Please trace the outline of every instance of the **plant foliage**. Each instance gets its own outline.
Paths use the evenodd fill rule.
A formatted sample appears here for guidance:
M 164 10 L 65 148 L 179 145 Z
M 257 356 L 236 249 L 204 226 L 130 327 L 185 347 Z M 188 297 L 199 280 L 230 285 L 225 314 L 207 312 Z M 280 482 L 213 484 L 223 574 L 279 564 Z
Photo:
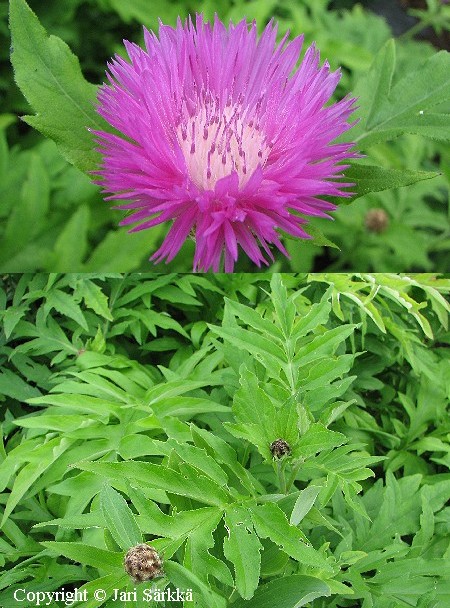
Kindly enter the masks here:
M 282 606 L 390 608 L 408 606 L 445 608 L 450 600 L 448 521 L 449 467 L 448 399 L 450 394 L 449 279 L 431 275 L 354 274 L 336 275 L 215 275 L 28 274 L 3 276 L 0 297 L 1 310 L 0 387 L 3 414 L 0 480 L 2 495 L 0 605 L 14 607 L 13 591 L 25 587 L 30 591 L 75 587 L 88 592 L 87 606 L 115 606 L 114 590 L 190 588 L 198 608 Z M 123 570 L 123 555 L 130 547 L 146 541 L 164 556 L 164 577 L 137 586 Z M 280 457 L 272 447 L 281 438 L 290 450 Z M 106 599 L 97 602 L 92 594 L 97 587 L 106 590 Z

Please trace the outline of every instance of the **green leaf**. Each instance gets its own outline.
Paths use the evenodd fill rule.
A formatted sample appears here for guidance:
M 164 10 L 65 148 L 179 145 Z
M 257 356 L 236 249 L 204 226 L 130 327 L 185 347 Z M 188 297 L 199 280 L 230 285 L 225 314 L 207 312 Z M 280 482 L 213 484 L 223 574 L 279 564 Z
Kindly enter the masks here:
M 66 272 L 79 267 L 88 249 L 88 234 L 90 215 L 89 208 L 85 205 L 80 205 L 67 222 L 61 231 L 55 243 L 51 265 L 51 270 L 55 272 Z
M 294 525 L 298 525 L 308 513 L 313 506 L 316 499 L 319 493 L 322 488 L 318 486 L 311 485 L 301 491 L 296 501 L 290 517 L 290 524 Z
M 447 101 L 450 96 L 450 54 L 444 51 L 434 54 L 414 71 L 409 73 L 392 86 L 392 75 L 395 64 L 395 53 L 394 42 L 390 39 L 376 57 L 370 71 L 358 82 L 354 93 L 360 98 L 360 109 L 358 113 L 361 119 L 352 132 L 354 142 L 364 149 L 372 144 L 392 139 L 404 133 L 412 133 L 444 141 L 450 140 L 450 123 L 448 114 L 433 113 L 431 108 Z
M 329 430 L 320 423 L 313 423 L 306 432 L 300 439 L 294 451 L 295 455 L 305 459 L 310 457 L 321 451 L 340 446 L 348 441 L 345 435 Z
M 262 336 L 255 332 L 238 327 L 223 327 L 209 326 L 212 332 L 238 348 L 245 350 L 254 356 L 257 360 L 261 361 L 276 374 L 278 369 L 287 361 L 283 349 L 268 338 Z
M 331 292 L 330 288 L 324 295 L 319 303 L 312 304 L 304 315 L 300 315 L 295 319 L 294 328 L 294 336 L 296 340 L 306 335 L 321 325 L 325 324 L 330 316 L 331 306 L 330 298 Z M 310 275 L 308 281 L 314 280 L 315 275 Z
M 297 400 L 295 396 L 291 397 L 277 409 L 276 415 L 273 422 L 274 434 L 278 438 L 283 438 L 291 446 L 297 443 L 299 434 L 300 422 L 299 409 L 303 411 L 303 407 Z
M 355 331 L 356 325 L 352 325 L 348 324 L 339 326 L 327 331 L 323 334 L 315 337 L 308 343 L 297 350 L 294 360 L 302 367 L 306 366 L 306 364 L 316 360 L 323 356 L 327 356 L 332 355 L 339 344 L 340 344 Z
M 146 534 L 166 537 L 170 539 L 178 539 L 182 542 L 206 521 L 212 522 L 211 527 L 215 526 L 222 516 L 223 512 L 219 507 L 203 507 L 191 510 L 175 512 L 171 515 L 166 515 L 153 501 L 146 498 L 145 493 L 129 484 L 127 491 L 132 499 L 133 504 L 138 510 L 140 514 L 137 519 L 141 530 Z
M 219 404 L 213 401 L 208 399 L 180 396 L 168 397 L 157 403 L 153 403 L 152 408 L 155 414 L 159 417 L 163 418 L 168 416 L 183 417 L 192 417 L 202 413 L 225 412 L 229 412 L 231 408 Z
M 263 505 L 259 505 L 251 508 L 252 519 L 257 533 L 260 538 L 268 538 L 278 545 L 289 555 L 298 561 L 302 564 L 323 569 L 327 571 L 332 571 L 332 566 L 324 557 L 309 544 L 304 535 L 299 529 L 294 526 L 290 525 L 283 511 L 275 503 L 268 503 Z
M 76 289 L 78 294 L 82 297 L 87 307 L 92 309 L 99 315 L 112 322 L 113 318 L 108 305 L 108 297 L 104 294 L 99 286 L 92 281 L 87 279 L 82 279 L 78 284 Z
M 206 453 L 206 451 L 190 444 L 182 444 L 173 440 L 168 443 L 168 447 L 179 456 L 182 460 L 206 475 L 216 482 L 220 486 L 226 486 L 228 482 L 228 477 L 224 471 L 218 463 Z
M 117 463 L 97 462 L 83 462 L 77 464 L 77 468 L 93 472 L 110 480 L 124 483 L 129 480 L 140 483 L 149 488 L 156 487 L 171 493 L 192 498 L 200 502 L 214 506 L 224 506 L 230 501 L 227 492 L 210 479 L 198 474 L 197 470 L 187 465 L 183 467 L 183 472 L 187 477 L 173 470 L 158 465 L 141 462 L 126 461 Z
M 161 232 L 164 228 L 155 227 L 149 237 L 148 231 L 130 233 L 124 230 L 113 230 L 109 231 L 99 244 L 92 252 L 88 260 L 85 264 L 84 271 L 89 272 L 126 272 L 138 270 L 144 261 L 148 267 L 147 260 L 152 249 Z
M 48 36 L 38 19 L 24 0 L 10 0 L 10 24 L 13 51 L 11 57 L 17 84 L 37 115 L 23 117 L 27 123 L 55 141 L 66 159 L 84 172 L 95 169 L 99 160 L 99 155 L 94 149 L 93 137 L 87 128 L 104 130 L 108 126 L 96 113 L 95 107 L 97 87 L 87 82 L 82 75 L 78 60 L 62 40 L 54 36 Z
M 366 124 L 370 125 L 377 111 L 377 109 L 385 100 L 388 96 L 390 91 L 396 62 L 396 51 L 394 39 L 390 39 L 385 44 L 381 51 L 377 55 L 369 72 L 369 77 L 371 80 L 372 88 L 364 90 L 365 96 L 364 100 L 360 98 L 360 103 L 365 105 L 366 113 Z M 368 101 L 367 106 L 364 104 Z
M 50 190 L 49 177 L 42 160 L 40 156 L 33 152 L 30 159 L 25 181 L 20 191 L 20 199 L 13 209 L 6 224 L 4 235 L 2 239 L 2 251 L 12 257 L 12 254 L 25 248 L 40 232 L 45 227 L 50 204 Z
M 26 428 L 53 430 L 68 432 L 78 429 L 82 426 L 86 419 L 79 415 L 43 415 L 29 416 L 30 417 L 19 418 L 14 421 L 14 424 Z
M 54 394 L 49 394 L 39 397 L 28 399 L 28 403 L 35 404 L 55 405 L 70 410 L 95 414 L 102 416 L 107 416 L 117 414 L 118 404 L 107 400 L 86 395 Z
M 177 17 L 183 18 L 187 13 L 187 8 L 182 2 L 167 3 L 166 0 L 153 0 L 150 5 L 147 0 L 127 0 L 127 3 L 120 0 L 107 0 L 113 10 L 117 11 L 123 21 L 127 23 L 134 19 L 138 24 L 143 24 L 150 28 L 157 28 L 159 19 L 164 13 L 164 23 L 175 26 Z
M 19 401 L 25 401 L 30 398 L 41 395 L 40 391 L 23 380 L 18 374 L 7 368 L 5 368 L 0 370 L 0 395 L 8 396 Z
M 117 544 L 125 551 L 134 546 L 142 542 L 142 536 L 134 516 L 125 499 L 118 492 L 106 484 L 100 494 L 100 503 L 104 518 L 107 526 Z
M 309 242 L 313 245 L 320 247 L 330 247 L 335 249 L 340 250 L 339 246 L 327 237 L 325 235 L 318 227 L 311 224 L 306 225 L 306 230 L 313 238 Z M 338 202 L 342 203 L 343 199 L 340 197 Z
M 288 298 L 286 288 L 279 273 L 273 273 L 270 284 L 271 288 L 271 298 L 275 311 L 277 319 L 282 331 L 282 334 L 286 339 L 290 337 L 292 333 L 296 312 L 295 304 L 293 300 L 295 296 Z
M 242 367 L 240 377 L 240 387 L 236 392 L 233 399 L 233 413 L 238 421 L 247 424 L 247 423 L 260 425 L 264 431 L 263 435 L 268 438 L 275 418 L 276 410 L 271 398 L 267 394 L 261 387 L 257 377 L 252 371 L 245 367 Z
M 343 203 L 347 204 L 364 195 L 371 192 L 377 192 L 407 186 L 423 180 L 428 180 L 437 177 L 440 173 L 433 172 L 410 170 L 404 169 L 400 170 L 396 169 L 387 169 L 382 167 L 356 163 L 352 163 L 350 167 L 345 173 L 345 179 L 355 183 L 353 190 L 355 193 L 353 197 Z
M 40 528 L 48 526 L 56 526 L 71 529 L 83 529 L 96 528 L 106 525 L 101 515 L 97 512 L 86 513 L 74 516 L 67 516 L 38 523 L 33 526 L 35 528 Z
M 196 604 L 201 608 L 226 608 L 227 604 L 226 599 L 215 592 L 207 585 L 195 574 L 177 562 L 166 561 L 164 567 L 166 575 L 175 587 L 181 589 L 192 589 L 192 596 L 196 598 Z
M 123 553 L 113 552 L 98 548 L 94 546 L 90 546 L 84 543 L 70 542 L 64 542 L 46 541 L 40 543 L 58 555 L 62 555 L 72 560 L 83 564 L 92 566 L 101 570 L 107 570 L 123 569 Z
M 11 513 L 25 494 L 29 492 L 35 481 L 70 447 L 74 441 L 64 437 L 56 437 L 32 450 L 29 457 L 31 461 L 19 471 L 11 492 L 8 496 L 1 525 L 5 522 Z
M 16 306 L 9 307 L 4 311 L 2 320 L 3 324 L 3 329 L 7 340 L 9 339 L 12 333 L 19 321 L 23 318 L 29 307 L 29 302 L 23 302 Z
M 249 307 L 234 301 L 225 298 L 225 305 L 228 311 L 232 313 L 237 319 L 261 333 L 270 336 L 278 342 L 283 339 L 283 335 L 274 323 L 271 321 L 262 317 L 258 312 Z
M 207 582 L 213 577 L 229 587 L 233 587 L 233 578 L 227 565 L 221 560 L 210 553 L 210 549 L 214 547 L 215 541 L 213 534 L 222 519 L 223 514 L 220 510 L 217 514 L 212 514 L 206 518 L 194 529 L 189 532 L 185 548 L 184 565 L 190 570 L 197 573 L 198 577 Z
M 228 537 L 224 539 L 224 556 L 234 565 L 236 589 L 243 598 L 250 599 L 258 587 L 261 563 L 261 557 L 260 553 L 262 546 L 253 529 L 253 525 L 249 512 L 243 507 L 237 505 L 227 510 L 225 517 L 225 523 L 228 533 Z
M 253 495 L 257 492 L 261 494 L 265 491 L 264 487 L 237 459 L 237 455 L 234 449 L 226 442 L 215 434 L 209 432 L 205 429 L 198 428 L 191 424 L 191 431 L 194 441 L 199 447 L 203 447 L 217 462 L 221 464 L 233 474 L 239 481 L 245 489 Z
M 46 303 L 44 307 L 45 315 L 53 308 L 62 315 L 64 315 L 72 319 L 85 330 L 88 331 L 88 325 L 79 305 L 74 302 L 73 296 L 72 296 L 61 290 L 58 289 L 52 290 L 46 295 Z
M 99 608 L 105 605 L 105 601 L 111 597 L 116 589 L 121 589 L 126 586 L 130 579 L 129 575 L 125 572 L 121 575 L 117 572 L 95 579 L 86 583 L 78 588 L 80 594 L 86 593 L 87 601 L 82 604 L 83 608 Z M 95 592 L 100 589 L 105 591 L 105 596 L 98 599 L 96 599 Z M 82 606 L 79 603 L 78 606 Z
M 331 593 L 329 586 L 324 582 L 319 579 L 310 576 L 300 575 L 291 575 L 273 580 L 258 588 L 253 598 L 249 601 L 245 601 L 239 600 L 233 604 L 233 608 L 300 608 L 307 605 L 315 599 L 321 597 L 328 597 Z

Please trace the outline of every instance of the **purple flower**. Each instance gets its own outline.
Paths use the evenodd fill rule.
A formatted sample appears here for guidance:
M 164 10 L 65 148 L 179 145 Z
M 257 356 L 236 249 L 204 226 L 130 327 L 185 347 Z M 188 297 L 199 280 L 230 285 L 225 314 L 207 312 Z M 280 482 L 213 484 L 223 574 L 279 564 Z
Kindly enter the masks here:
M 159 37 L 144 29 L 146 50 L 133 43 L 124 41 L 131 63 L 118 56 L 109 64 L 109 84 L 100 87 L 98 112 L 123 135 L 95 132 L 103 158 L 98 181 L 113 199 L 129 201 L 117 208 L 133 210 L 120 224 L 139 223 L 132 231 L 145 229 L 170 220 L 172 225 L 162 245 L 150 259 L 157 261 L 173 259 L 190 234 L 195 240 L 194 270 L 219 270 L 223 253 L 225 272 L 231 272 L 238 257 L 239 245 L 257 266 L 274 259 L 269 244 L 287 255 L 278 230 L 299 238 L 311 238 L 303 228 L 308 216 L 329 217 L 326 212 L 335 209 L 335 205 L 321 199 L 322 196 L 350 196 L 341 189 L 353 185 L 336 180 L 348 166 L 339 163 L 357 155 L 350 151 L 352 143 L 331 143 L 352 126 L 347 122 L 356 101 L 348 97 L 325 108 L 340 78 L 340 72 L 330 72 L 329 63 L 319 66 L 319 53 L 312 44 L 297 67 L 304 37 L 287 42 L 287 36 L 276 46 L 277 26 L 271 21 L 259 38 L 255 22 L 249 25 L 244 21 L 226 28 L 216 16 L 214 24 L 205 23 L 199 14 L 194 24 L 190 19 L 183 25 L 179 20 L 176 29 L 160 24 Z

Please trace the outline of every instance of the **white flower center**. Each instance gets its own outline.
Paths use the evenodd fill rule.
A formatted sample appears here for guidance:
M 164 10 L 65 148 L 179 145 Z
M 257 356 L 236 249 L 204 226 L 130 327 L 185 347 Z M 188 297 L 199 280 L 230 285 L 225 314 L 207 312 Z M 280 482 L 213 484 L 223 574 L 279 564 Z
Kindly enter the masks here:
M 205 190 L 213 190 L 217 181 L 235 171 L 238 175 L 240 187 L 244 186 L 258 165 L 264 166 L 270 153 L 270 148 L 255 116 L 249 116 L 248 111 L 236 102 L 233 106 L 230 102 L 221 110 L 218 101 L 209 95 L 195 113 L 190 115 L 184 107 L 184 116 L 177 129 L 177 138 L 184 155 L 189 174 L 194 183 Z

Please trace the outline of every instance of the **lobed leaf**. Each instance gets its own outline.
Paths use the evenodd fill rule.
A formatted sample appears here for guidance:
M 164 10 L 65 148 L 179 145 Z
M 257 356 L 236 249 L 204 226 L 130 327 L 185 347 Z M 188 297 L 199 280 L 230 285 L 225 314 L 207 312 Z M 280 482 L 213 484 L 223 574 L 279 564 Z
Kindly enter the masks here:
M 224 556 L 234 565 L 236 588 L 243 599 L 250 599 L 257 588 L 259 581 L 261 562 L 261 553 L 262 546 L 257 536 L 254 531 L 250 513 L 243 507 L 236 505 L 226 511 L 225 520 L 225 524 L 228 534 L 224 541 Z

